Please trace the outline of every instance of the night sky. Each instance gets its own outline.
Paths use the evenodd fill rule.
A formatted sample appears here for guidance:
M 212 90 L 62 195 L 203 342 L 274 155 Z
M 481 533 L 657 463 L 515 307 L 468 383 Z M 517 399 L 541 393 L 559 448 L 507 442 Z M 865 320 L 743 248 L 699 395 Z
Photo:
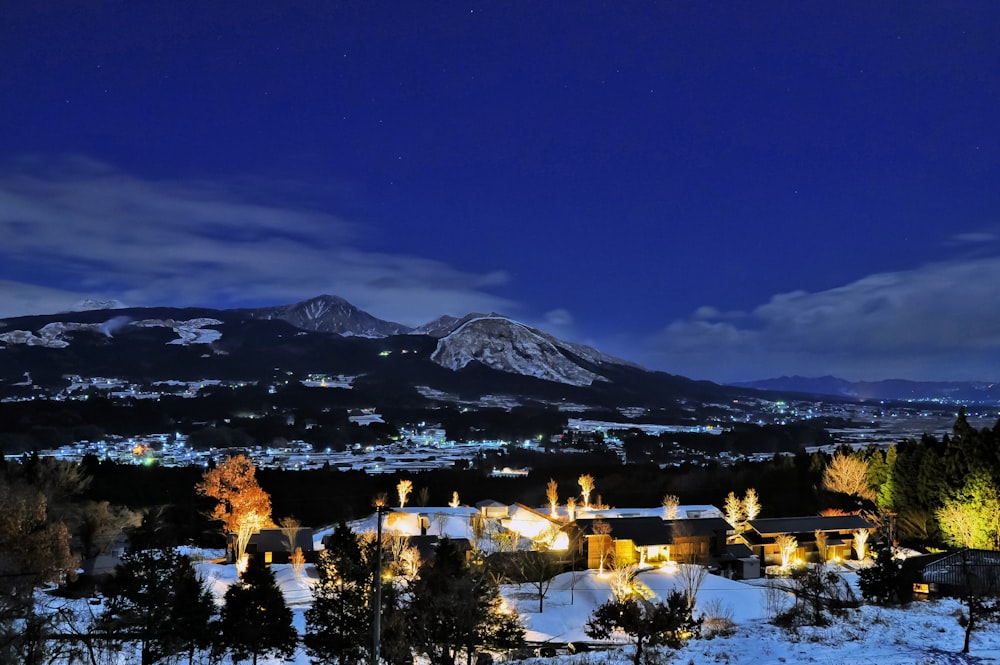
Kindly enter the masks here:
M 495 311 L 652 368 L 717 381 L 828 373 L 850 379 L 1000 379 L 1000 2 L 853 2 L 335 2 L 53 2 L 0 3 L 0 316 L 64 311 L 87 296 L 137 305 L 253 306 L 290 303 L 324 293 L 339 295 L 378 317 L 416 326 L 444 314 Z

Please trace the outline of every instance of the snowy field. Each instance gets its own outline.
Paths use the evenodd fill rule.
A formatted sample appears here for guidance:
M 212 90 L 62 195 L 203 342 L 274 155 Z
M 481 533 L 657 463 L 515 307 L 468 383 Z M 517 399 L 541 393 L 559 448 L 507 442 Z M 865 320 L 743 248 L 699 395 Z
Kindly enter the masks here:
M 761 579 L 749 584 L 710 575 L 706 577 L 697 598 L 697 614 L 711 609 L 714 615 L 726 615 L 736 624 L 730 634 L 692 640 L 682 649 L 651 654 L 658 664 L 786 665 L 804 663 L 827 665 L 941 665 L 1000 663 L 1000 627 L 990 626 L 973 634 L 970 655 L 960 654 L 965 632 L 956 619 L 962 609 L 956 601 L 949 599 L 913 603 L 905 608 L 860 607 L 824 628 L 801 628 L 793 633 L 771 625 L 768 620 L 776 606 L 792 602 L 786 594 L 769 592 Z M 597 606 L 611 598 L 609 580 L 593 571 L 581 571 L 556 577 L 544 598 L 544 612 L 538 613 L 538 597 L 530 586 L 505 585 L 502 590 L 506 603 L 521 614 L 530 643 L 550 643 L 559 648 L 556 658 L 528 658 L 530 665 L 631 665 L 631 649 L 625 641 L 598 646 L 589 652 L 569 655 L 563 645 L 575 641 L 593 642 L 584 633 L 585 622 Z M 307 565 L 298 579 L 289 565 L 271 566 L 293 612 L 296 629 L 302 634 L 305 629 L 304 615 L 316 577 L 314 567 Z M 219 602 L 230 584 L 238 578 L 234 566 L 199 562 L 197 570 Z M 677 575 L 658 568 L 641 572 L 638 579 L 661 598 L 677 586 Z M 291 662 L 295 665 L 311 664 L 302 648 Z M 287 661 L 263 658 L 259 665 L 276 665 Z M 845 571 L 848 581 L 855 583 L 855 573 Z
M 723 608 L 736 625 L 732 635 L 697 639 L 675 653 L 663 652 L 660 662 L 682 664 L 722 663 L 728 665 L 767 665 L 809 663 L 828 665 L 925 665 L 971 663 L 1000 663 L 1000 627 L 991 626 L 973 634 L 970 655 L 960 654 L 964 633 L 957 620 L 961 606 L 951 599 L 913 603 L 905 608 L 862 607 L 824 628 L 802 628 L 790 633 L 767 622 L 777 598 L 760 584 L 745 583 L 707 575 L 698 595 L 697 608 Z M 575 641 L 591 641 L 582 629 L 594 608 L 610 598 L 609 579 L 599 577 L 594 570 L 562 574 L 554 580 L 545 597 L 543 613 L 538 613 L 538 598 L 530 587 L 504 586 L 503 593 L 507 603 L 521 613 L 529 641 L 562 644 Z M 297 630 L 304 631 L 304 616 L 315 574 L 309 565 L 298 580 L 288 565 L 273 565 L 274 572 L 294 612 Z M 530 659 L 536 664 L 558 661 L 558 665 L 631 664 L 630 646 L 611 647 L 575 655 L 560 655 L 553 659 Z M 236 577 L 233 565 L 199 564 L 199 571 L 219 599 Z M 660 598 L 676 587 L 676 575 L 659 569 L 641 572 L 638 578 Z M 293 662 L 297 665 L 307 665 L 310 659 L 301 651 Z M 790 599 L 779 595 L 777 603 L 790 603 Z M 853 583 L 854 573 L 845 573 Z M 275 665 L 283 661 L 262 661 Z

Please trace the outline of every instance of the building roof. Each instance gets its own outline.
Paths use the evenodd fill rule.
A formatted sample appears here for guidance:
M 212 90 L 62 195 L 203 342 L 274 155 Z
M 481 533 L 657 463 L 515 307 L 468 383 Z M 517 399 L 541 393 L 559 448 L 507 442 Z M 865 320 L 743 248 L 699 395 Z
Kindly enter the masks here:
M 724 553 L 721 559 L 726 560 L 735 560 L 755 558 L 757 557 L 747 545 L 740 543 L 734 543 L 732 544 L 727 544 L 725 547 Z
M 599 520 L 608 524 L 611 528 L 610 537 L 616 540 L 630 540 L 637 546 L 666 545 L 672 543 L 671 532 L 667 525 L 660 517 L 634 517 L 632 518 L 609 518 Z M 579 519 L 575 522 L 585 535 L 593 535 L 593 525 L 596 519 Z
M 287 537 L 281 529 L 264 529 L 250 537 L 247 547 L 248 551 L 265 552 L 280 552 L 291 553 L 296 548 L 301 548 L 303 552 L 313 552 L 313 529 L 308 527 L 301 527 L 296 531 L 294 547 L 289 547 L 289 542 Z
M 757 519 L 748 521 L 748 525 L 760 535 L 775 535 L 784 533 L 793 534 L 799 534 L 812 533 L 818 530 L 830 532 L 851 531 L 858 529 L 871 529 L 874 525 L 862 516 L 858 515 L 847 515 L 845 516 L 817 516 Z
M 711 536 L 720 534 L 724 535 L 728 532 L 732 530 L 732 526 L 723 518 L 707 517 L 709 518 L 683 519 L 673 520 L 665 522 L 674 538 Z
M 977 585 L 986 590 L 995 591 L 1000 589 L 1000 552 L 990 550 L 964 549 L 956 552 L 912 557 L 906 560 L 909 569 L 917 571 L 922 582 L 957 587 L 962 587 L 968 584 Z

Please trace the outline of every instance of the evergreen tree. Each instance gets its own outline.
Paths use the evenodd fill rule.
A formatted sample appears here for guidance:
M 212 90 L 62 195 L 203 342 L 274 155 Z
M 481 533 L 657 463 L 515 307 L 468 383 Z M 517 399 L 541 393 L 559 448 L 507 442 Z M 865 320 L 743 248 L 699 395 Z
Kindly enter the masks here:
M 292 624 L 292 612 L 287 606 L 271 569 L 253 558 L 239 580 L 227 590 L 220 620 L 223 644 L 229 649 L 235 661 L 251 658 L 255 665 L 260 656 L 267 656 L 292 658 L 298 642 L 298 636 Z
M 117 569 L 114 591 L 110 597 L 105 612 L 95 623 L 95 629 L 108 635 L 112 640 L 138 643 L 141 665 L 152 665 L 180 653 L 187 652 L 191 655 L 197 650 L 208 646 L 212 638 L 210 623 L 215 611 L 213 599 L 196 574 L 189 558 L 174 549 L 134 551 L 126 554 Z
M 419 576 L 412 588 L 412 598 L 408 614 L 412 643 L 417 650 L 425 655 L 436 665 L 453 665 L 463 651 L 467 662 L 471 663 L 476 650 L 482 648 L 492 649 L 511 648 L 521 644 L 524 632 L 515 614 L 504 611 L 498 588 L 485 574 L 470 569 L 463 556 L 450 540 L 444 539 L 439 543 L 433 559 L 421 567 Z
M 996 549 L 1000 540 L 1000 494 L 986 471 L 975 469 L 969 474 L 960 490 L 948 492 L 936 514 L 938 522 L 944 541 L 951 546 L 984 549 Z
M 858 574 L 858 581 L 862 596 L 865 600 L 882 605 L 887 605 L 905 600 L 902 590 L 905 585 L 901 585 L 901 563 L 894 558 L 892 547 L 884 547 L 877 552 L 873 566 L 861 569 Z
M 363 561 L 361 548 L 354 533 L 342 522 L 328 540 L 326 549 L 321 553 L 317 567 L 319 581 L 313 588 L 313 604 L 305 613 L 307 630 L 304 639 L 308 654 L 319 662 L 335 662 L 341 665 L 353 665 L 367 659 L 372 638 L 372 612 L 370 603 L 371 575 Z
M 664 645 L 675 649 L 681 647 L 686 640 L 697 636 L 702 621 L 693 619 L 690 603 L 683 593 L 674 589 L 664 601 L 655 603 L 640 596 L 632 596 L 617 600 L 611 600 L 598 607 L 588 621 L 585 630 L 588 636 L 597 639 L 608 639 L 615 630 L 619 630 L 631 638 L 635 644 L 633 659 L 634 665 L 641 665 L 644 648 L 651 646 Z

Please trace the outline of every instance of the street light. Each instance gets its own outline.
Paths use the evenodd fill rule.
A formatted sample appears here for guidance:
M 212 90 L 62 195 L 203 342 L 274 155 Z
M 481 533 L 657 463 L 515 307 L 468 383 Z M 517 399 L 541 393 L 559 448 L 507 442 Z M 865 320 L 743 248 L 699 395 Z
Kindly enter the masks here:
M 381 600 L 382 592 L 382 516 L 387 510 L 384 500 L 376 499 L 377 532 L 376 549 L 376 560 L 374 573 L 375 593 L 373 628 L 373 656 L 372 665 L 378 665 L 380 658 L 380 643 L 382 604 Z

